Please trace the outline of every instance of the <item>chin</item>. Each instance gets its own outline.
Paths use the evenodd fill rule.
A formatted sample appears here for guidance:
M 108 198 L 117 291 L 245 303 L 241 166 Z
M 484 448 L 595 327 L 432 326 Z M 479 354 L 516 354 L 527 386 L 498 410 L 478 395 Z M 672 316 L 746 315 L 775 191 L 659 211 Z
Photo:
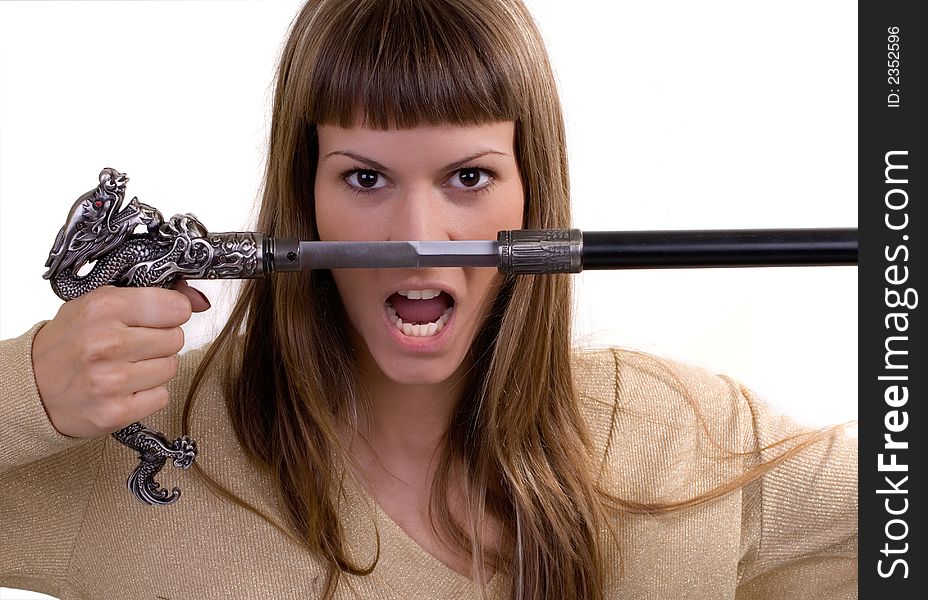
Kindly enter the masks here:
M 413 358 L 389 356 L 375 358 L 375 362 L 386 378 L 397 384 L 406 385 L 427 385 L 438 384 L 447 381 L 458 373 L 462 360 L 453 361 L 449 356 L 426 359 L 419 357 Z
M 356 347 L 360 352 L 361 365 L 376 379 L 380 377 L 395 384 L 422 386 L 448 384 L 457 385 L 466 371 L 466 363 L 473 334 L 465 326 L 458 331 L 451 320 L 442 334 L 429 338 L 405 338 L 384 323 L 373 319 L 366 329 L 351 326 L 351 336 Z

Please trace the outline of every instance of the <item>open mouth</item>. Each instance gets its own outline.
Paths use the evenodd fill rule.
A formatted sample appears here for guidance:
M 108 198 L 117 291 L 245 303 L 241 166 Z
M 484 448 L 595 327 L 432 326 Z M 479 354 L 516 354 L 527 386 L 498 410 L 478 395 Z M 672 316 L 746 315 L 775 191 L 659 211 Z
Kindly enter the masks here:
M 400 332 L 409 337 L 429 337 L 439 334 L 450 319 L 454 306 L 454 298 L 449 294 L 441 290 L 433 289 L 424 289 L 412 290 L 399 290 L 384 301 L 388 317 Z

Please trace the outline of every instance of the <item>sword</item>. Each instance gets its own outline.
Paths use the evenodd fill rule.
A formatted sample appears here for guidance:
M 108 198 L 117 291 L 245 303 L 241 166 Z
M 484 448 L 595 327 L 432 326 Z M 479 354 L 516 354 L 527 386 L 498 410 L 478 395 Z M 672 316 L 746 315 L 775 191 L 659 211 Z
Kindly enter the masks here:
M 49 280 L 55 293 L 66 302 L 103 285 L 169 287 L 179 279 L 232 279 L 269 277 L 273 273 L 316 269 L 379 268 L 494 267 L 506 275 L 576 273 L 588 269 L 857 265 L 858 241 L 857 228 L 582 232 L 578 229 L 506 230 L 498 232 L 497 240 L 431 241 L 313 241 L 267 236 L 260 232 L 210 232 L 192 213 L 177 214 L 165 221 L 160 211 L 133 198 L 123 207 L 128 176 L 108 167 L 99 173 L 99 185 L 76 199 L 50 251 L 43 277 Z M 197 456 L 196 443 L 185 435 L 169 442 L 161 433 L 134 422 L 111 436 L 139 453 L 140 464 L 127 480 L 128 489 L 141 501 L 150 505 L 168 505 L 180 498 L 180 489 L 162 489 L 154 479 L 169 457 L 175 466 L 188 470 Z
M 858 258 L 858 235 L 856 227 L 817 229 L 674 230 L 662 231 L 582 231 L 578 229 L 506 230 L 498 232 L 497 240 L 435 241 L 304 241 L 293 239 L 263 238 L 261 258 L 264 272 L 253 276 L 282 271 L 343 268 L 398 268 L 415 269 L 439 267 L 494 267 L 506 274 L 578 273 L 584 270 L 663 268 L 791 266 L 856 265 Z

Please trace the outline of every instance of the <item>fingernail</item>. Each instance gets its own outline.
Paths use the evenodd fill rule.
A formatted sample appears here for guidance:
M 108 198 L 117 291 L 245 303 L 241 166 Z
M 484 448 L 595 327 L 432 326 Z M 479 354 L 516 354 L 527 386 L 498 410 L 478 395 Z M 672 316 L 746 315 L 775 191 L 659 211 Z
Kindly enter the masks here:
M 195 288 L 191 287 L 190 288 L 198 294 L 202 300 L 206 302 L 208 308 L 210 308 L 211 304 L 205 295 L 199 290 Z

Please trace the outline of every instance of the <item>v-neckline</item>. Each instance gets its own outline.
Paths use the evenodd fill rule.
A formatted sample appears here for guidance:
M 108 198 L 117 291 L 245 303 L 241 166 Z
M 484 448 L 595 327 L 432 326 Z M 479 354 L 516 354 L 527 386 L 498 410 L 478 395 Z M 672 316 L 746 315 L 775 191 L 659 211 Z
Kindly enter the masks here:
M 401 542 L 417 556 L 434 570 L 444 573 L 459 583 L 472 589 L 476 590 L 477 585 L 476 581 L 458 572 L 429 552 L 403 529 L 383 508 L 362 482 L 349 469 L 345 479 L 352 487 L 358 499 L 374 509 L 378 523 L 383 523 L 389 531 L 387 536 L 382 530 L 380 534 L 382 547 L 387 547 L 384 541 L 390 539 L 395 539 Z M 500 584 L 500 570 L 497 569 L 487 583 L 487 592 L 489 598 L 501 597 L 497 589 Z

